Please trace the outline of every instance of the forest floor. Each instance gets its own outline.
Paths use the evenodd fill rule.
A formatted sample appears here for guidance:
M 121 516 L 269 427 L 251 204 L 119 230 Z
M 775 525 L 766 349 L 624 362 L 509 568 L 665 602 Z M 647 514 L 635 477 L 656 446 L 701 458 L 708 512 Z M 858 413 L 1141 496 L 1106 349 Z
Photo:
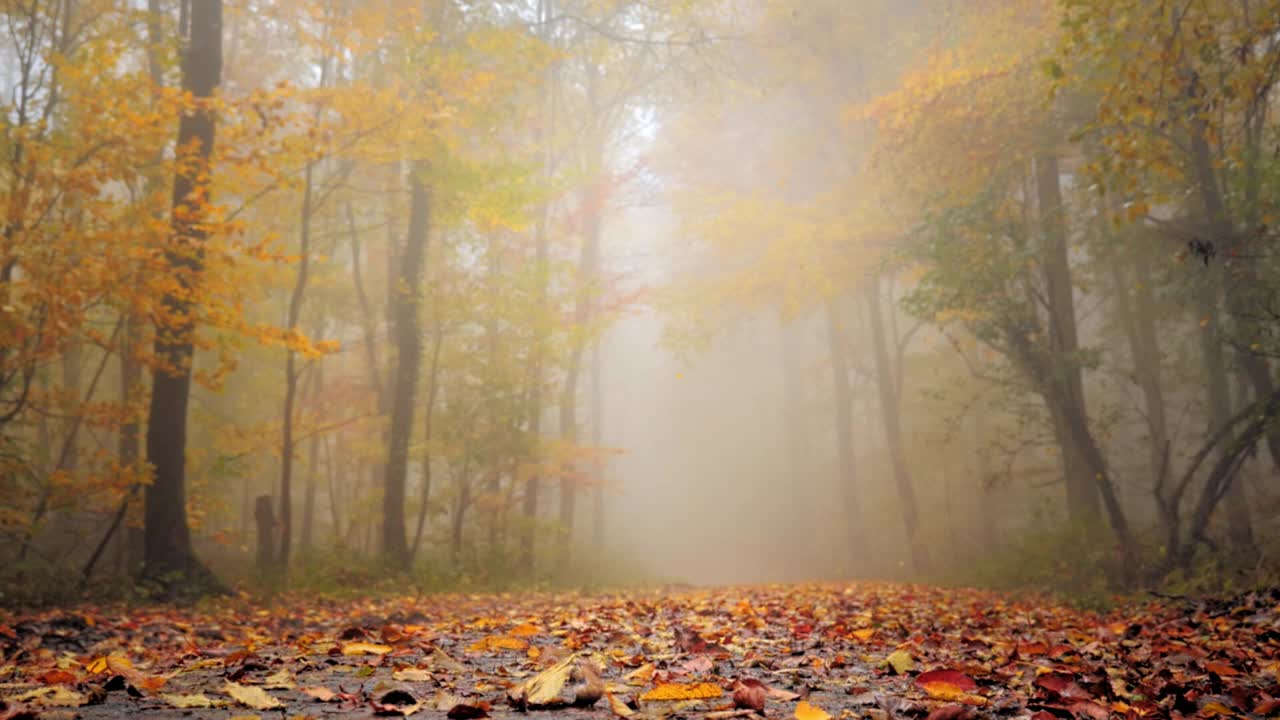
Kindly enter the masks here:
M 1227 601 L 1131 605 L 1101 615 L 1031 598 L 1017 599 L 987 592 L 882 584 L 821 585 L 708 589 L 671 588 L 615 594 L 442 595 L 361 601 L 287 600 L 264 606 L 237 599 L 191 608 L 82 608 L 0 618 L 0 718 L 354 717 L 411 715 L 424 718 L 513 717 L 522 711 L 550 720 L 592 717 L 789 718 L 823 720 L 828 717 L 1035 718 L 1276 716 L 1280 706 L 1280 592 L 1251 594 Z

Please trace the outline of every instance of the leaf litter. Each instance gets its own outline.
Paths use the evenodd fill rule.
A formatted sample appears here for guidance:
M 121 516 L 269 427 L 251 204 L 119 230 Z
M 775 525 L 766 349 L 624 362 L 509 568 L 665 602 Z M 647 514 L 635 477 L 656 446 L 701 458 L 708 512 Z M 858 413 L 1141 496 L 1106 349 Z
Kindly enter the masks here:
M 914 718 L 964 720 L 986 717 L 1032 720 L 1272 717 L 1280 710 L 1280 591 L 1257 592 L 1222 601 L 1131 604 L 1108 613 L 1086 612 L 1032 597 L 1021 599 L 977 591 L 880 584 L 832 584 L 576 595 L 435 596 L 350 602 L 292 600 L 261 608 L 240 600 L 209 604 L 198 609 L 85 607 L 30 615 L 0 615 L 0 720 L 34 717 L 225 717 L 254 713 L 308 717 L 429 716 L 463 720 L 540 711 L 566 717 L 678 718 Z

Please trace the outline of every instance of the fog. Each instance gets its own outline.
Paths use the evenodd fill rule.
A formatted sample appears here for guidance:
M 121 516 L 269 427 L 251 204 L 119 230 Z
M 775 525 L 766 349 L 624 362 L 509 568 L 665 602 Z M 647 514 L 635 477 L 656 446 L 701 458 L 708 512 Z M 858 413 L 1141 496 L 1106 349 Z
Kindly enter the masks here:
M 1139 0 L 911 0 L 37 0 L 0 6 L 0 504 L 0 602 L 19 605 L 141 593 L 415 591 L 886 579 L 1108 594 L 1145 588 L 1229 587 L 1274 577 L 1277 558 L 1280 269 L 1273 249 L 1280 206 L 1280 130 L 1274 90 L 1280 76 L 1280 1 L 1209 0 L 1176 12 Z

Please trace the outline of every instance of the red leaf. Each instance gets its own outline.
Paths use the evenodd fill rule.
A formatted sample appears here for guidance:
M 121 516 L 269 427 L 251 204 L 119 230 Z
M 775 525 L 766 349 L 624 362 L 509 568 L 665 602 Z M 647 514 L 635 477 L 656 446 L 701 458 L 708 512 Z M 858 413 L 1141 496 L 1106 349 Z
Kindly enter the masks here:
M 915 678 L 915 683 L 920 687 L 933 683 L 946 683 L 967 692 L 971 692 L 977 689 L 977 684 L 971 677 L 955 670 L 944 669 L 922 673 Z
M 936 708 L 927 716 L 927 720 L 970 720 L 975 717 L 975 713 L 972 708 L 961 704 L 950 704 Z
M 1093 700 L 1093 695 L 1076 683 L 1073 675 L 1062 673 L 1047 673 L 1036 678 L 1033 683 L 1036 686 L 1064 699 L 1077 700 Z
M 748 678 L 735 681 L 733 689 L 733 701 L 735 709 L 749 709 L 763 714 L 768 690 L 759 680 Z

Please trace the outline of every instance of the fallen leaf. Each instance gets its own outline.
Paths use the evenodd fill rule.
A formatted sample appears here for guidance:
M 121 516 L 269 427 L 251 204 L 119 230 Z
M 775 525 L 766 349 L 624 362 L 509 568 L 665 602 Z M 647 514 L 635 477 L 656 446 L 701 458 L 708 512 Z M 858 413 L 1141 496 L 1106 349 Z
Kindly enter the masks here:
M 797 705 L 794 711 L 794 716 L 795 720 L 831 720 L 831 717 L 825 710 L 806 701 L 801 701 Z
M 615 695 L 607 692 L 605 696 L 610 709 L 613 714 L 619 717 L 631 717 L 637 713 Z
M 265 689 L 292 689 L 296 687 L 296 682 L 291 672 L 286 668 L 281 668 L 280 670 L 266 678 L 262 687 Z
M 349 643 L 343 646 L 341 651 L 343 655 L 349 656 L 370 655 L 383 655 L 392 652 L 392 646 L 360 641 Z
M 720 686 L 712 683 L 665 683 L 659 685 L 642 695 L 640 699 L 644 701 L 675 701 L 717 698 L 723 696 L 723 691 Z
M 446 716 L 452 720 L 472 720 L 489 717 L 489 707 L 487 703 L 481 703 L 475 705 L 460 703 L 447 710 Z
M 184 709 L 201 708 L 210 708 L 215 706 L 215 700 L 206 696 L 202 693 L 185 695 L 173 694 L 164 694 L 159 697 L 173 707 Z
M 656 666 L 652 663 L 646 663 L 635 670 L 623 676 L 623 681 L 630 685 L 643 686 L 649 684 L 652 680 L 656 670 Z
M 554 665 L 508 691 L 508 700 L 515 706 L 521 708 L 535 708 L 566 704 L 560 697 L 560 692 L 569 679 L 576 654 L 572 654 Z
M 320 686 L 314 686 L 312 687 L 305 687 L 300 689 L 301 692 L 321 702 L 329 703 L 335 700 L 338 696 L 335 692 L 328 688 Z
M 282 702 L 266 693 L 261 687 L 245 686 L 228 680 L 222 687 L 222 691 L 238 703 L 251 708 L 260 710 L 275 709 L 285 706 Z
M 763 714 L 768 693 L 766 687 L 758 679 L 746 678 L 735 681 L 732 696 L 734 707 L 738 709 L 749 709 Z
M 973 708 L 962 704 L 950 704 L 936 708 L 929 713 L 926 720 L 971 720 L 975 715 Z
M 467 652 L 490 652 L 498 650 L 525 651 L 530 647 L 528 641 L 522 638 L 506 636 L 487 636 L 467 647 Z
M 914 659 L 908 651 L 900 649 L 888 655 L 885 661 L 887 665 L 891 668 L 896 675 L 904 675 L 914 670 L 915 666 Z
M 428 682 L 432 680 L 432 675 L 428 671 L 418 668 L 409 667 L 394 671 L 392 674 L 393 679 L 403 682 Z

